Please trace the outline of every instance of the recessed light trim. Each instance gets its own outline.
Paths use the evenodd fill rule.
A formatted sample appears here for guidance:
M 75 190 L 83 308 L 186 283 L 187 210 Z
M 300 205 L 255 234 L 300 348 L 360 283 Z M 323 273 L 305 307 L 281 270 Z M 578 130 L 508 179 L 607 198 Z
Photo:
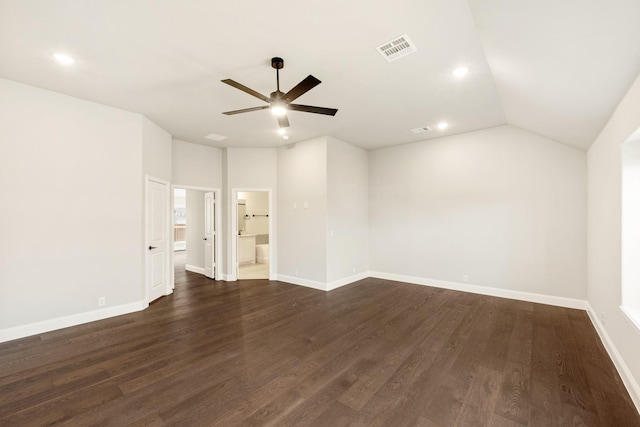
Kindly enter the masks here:
M 440 130 L 446 130 L 448 127 L 449 126 L 447 122 L 442 121 L 437 124 L 437 128 Z
M 289 139 L 289 135 L 285 134 L 282 136 L 282 139 L 287 140 Z
M 62 53 L 53 53 L 53 56 L 57 61 L 59 63 L 66 66 L 72 65 L 76 62 L 74 58 L 66 54 Z
M 285 128 L 279 128 L 277 131 L 278 134 L 281 135 L 285 135 L 287 132 Z
M 457 68 L 455 68 L 452 72 L 452 74 L 454 77 L 461 78 L 467 75 L 469 71 L 469 68 L 465 66 L 461 66 Z

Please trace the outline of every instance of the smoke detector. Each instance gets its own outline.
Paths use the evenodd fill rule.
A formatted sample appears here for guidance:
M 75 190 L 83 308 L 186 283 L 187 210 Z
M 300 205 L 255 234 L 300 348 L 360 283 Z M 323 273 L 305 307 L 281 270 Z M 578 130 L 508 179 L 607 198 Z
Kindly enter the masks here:
M 404 34 L 377 47 L 378 52 L 389 62 L 391 62 L 405 56 L 417 51 L 417 47 L 412 43 L 408 36 Z

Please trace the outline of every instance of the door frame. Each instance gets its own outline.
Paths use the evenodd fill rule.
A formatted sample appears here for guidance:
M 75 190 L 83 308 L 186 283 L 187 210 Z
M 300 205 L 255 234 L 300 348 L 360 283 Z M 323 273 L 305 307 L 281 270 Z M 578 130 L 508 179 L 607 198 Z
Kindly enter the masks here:
M 222 280 L 222 271 L 223 255 L 221 252 L 221 236 L 222 226 L 221 209 L 222 201 L 220 188 L 192 186 L 188 185 L 173 184 L 171 187 L 171 201 L 170 205 L 171 229 L 175 227 L 175 221 L 173 213 L 174 201 L 174 190 L 179 189 L 196 190 L 206 192 L 213 192 L 215 201 L 214 206 L 214 210 L 215 220 L 214 224 L 215 230 L 214 240 L 215 260 L 215 269 L 214 280 Z M 172 268 L 171 281 L 171 288 L 175 290 L 175 272 L 174 265 L 175 259 L 173 250 L 171 250 L 171 255 L 170 260 Z M 171 246 L 173 249 L 174 241 L 174 236 L 172 233 L 171 238 Z
M 230 257 L 232 270 L 228 276 L 228 281 L 234 281 L 238 280 L 238 258 L 237 254 L 238 236 L 237 208 L 238 192 L 264 192 L 268 193 L 269 205 L 268 211 L 269 219 L 269 280 L 276 280 L 277 276 L 276 267 L 276 261 L 275 246 L 276 242 L 275 235 L 276 235 L 274 226 L 275 222 L 273 204 L 273 190 L 269 188 L 233 188 L 231 191 L 231 224 L 229 233 L 231 244 L 231 250 Z
M 166 203 L 164 213 L 166 226 L 164 231 L 165 251 L 165 274 L 168 279 L 165 285 L 164 296 L 168 295 L 172 293 L 173 287 L 173 279 L 172 268 L 173 254 L 169 250 L 172 246 L 174 240 L 170 236 L 170 231 L 172 226 L 173 220 L 170 214 L 172 202 L 171 187 L 171 183 L 165 180 L 146 174 L 145 175 L 145 201 L 144 228 L 145 228 L 143 249 L 144 253 L 144 263 L 145 261 L 143 288 L 144 301 L 148 306 L 150 295 L 149 282 L 151 274 L 149 270 L 150 266 L 149 258 L 150 252 L 147 247 L 149 245 L 150 233 L 150 183 L 154 182 L 165 186 Z

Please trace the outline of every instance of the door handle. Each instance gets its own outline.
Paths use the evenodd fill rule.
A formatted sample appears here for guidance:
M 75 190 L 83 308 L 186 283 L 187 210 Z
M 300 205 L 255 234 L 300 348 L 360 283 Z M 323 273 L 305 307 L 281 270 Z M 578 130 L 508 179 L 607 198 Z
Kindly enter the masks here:
M 208 240 L 206 237 L 202 239 L 205 241 Z
M 148 249 L 151 250 L 158 248 L 154 246 L 149 246 Z

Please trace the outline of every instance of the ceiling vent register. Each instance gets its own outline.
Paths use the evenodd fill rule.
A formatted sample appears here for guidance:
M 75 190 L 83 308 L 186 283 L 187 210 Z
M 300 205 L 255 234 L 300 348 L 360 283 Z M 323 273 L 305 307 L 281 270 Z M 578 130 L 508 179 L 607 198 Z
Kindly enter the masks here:
M 378 52 L 389 62 L 391 62 L 405 56 L 417 51 L 417 48 L 412 42 L 406 34 L 405 34 L 396 38 L 377 47 Z
M 411 129 L 411 132 L 415 134 L 423 133 L 426 132 L 431 131 L 431 128 L 426 126 L 422 127 Z

